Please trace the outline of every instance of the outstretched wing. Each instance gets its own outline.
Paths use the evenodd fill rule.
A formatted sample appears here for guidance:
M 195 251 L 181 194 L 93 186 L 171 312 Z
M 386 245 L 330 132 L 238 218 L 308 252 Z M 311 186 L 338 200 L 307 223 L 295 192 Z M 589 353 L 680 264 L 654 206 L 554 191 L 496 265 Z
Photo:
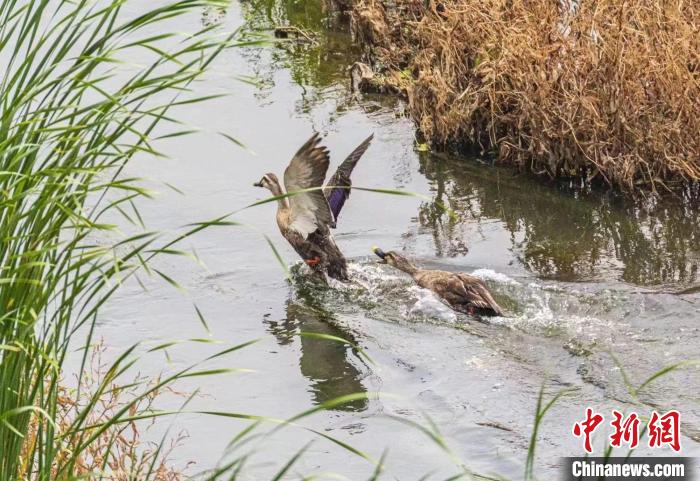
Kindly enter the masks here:
M 353 170 L 358 161 L 370 145 L 374 134 L 372 134 L 359 145 L 340 165 L 327 184 L 328 188 L 324 189 L 324 193 L 328 201 L 333 217 L 333 222 L 330 226 L 335 228 L 339 214 L 345 202 L 350 195 L 352 182 L 350 177 Z
M 324 147 L 319 145 L 321 139 L 316 132 L 299 150 L 292 159 L 284 174 L 284 182 L 287 193 L 292 193 L 322 186 L 329 166 L 329 151 Z M 329 225 L 333 224 L 333 217 L 327 201 L 321 189 L 313 191 L 300 193 L 289 197 L 291 210 L 290 217 L 290 228 L 300 233 L 306 238 L 316 230 L 327 231 Z
M 458 273 L 457 275 L 461 281 L 471 305 L 484 309 L 492 309 L 498 316 L 503 315 L 503 311 L 492 296 L 481 280 L 463 273 Z

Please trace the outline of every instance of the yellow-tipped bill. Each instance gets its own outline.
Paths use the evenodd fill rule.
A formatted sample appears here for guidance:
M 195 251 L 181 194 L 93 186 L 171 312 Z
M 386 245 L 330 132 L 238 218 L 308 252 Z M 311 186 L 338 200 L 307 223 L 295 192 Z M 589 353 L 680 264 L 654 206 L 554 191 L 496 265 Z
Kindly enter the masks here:
M 373 253 L 382 259 L 384 259 L 386 255 L 386 253 L 380 248 L 376 246 L 372 247 L 372 249 Z

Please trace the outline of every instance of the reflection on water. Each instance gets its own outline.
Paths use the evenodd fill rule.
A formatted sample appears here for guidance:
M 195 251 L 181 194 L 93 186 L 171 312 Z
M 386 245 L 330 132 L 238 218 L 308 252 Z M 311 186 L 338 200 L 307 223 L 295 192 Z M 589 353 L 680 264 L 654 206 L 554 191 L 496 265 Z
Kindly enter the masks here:
M 368 392 L 361 381 L 366 376 L 357 366 L 363 362 L 354 349 L 341 342 L 311 336 L 317 334 L 341 338 L 356 346 L 358 341 L 349 330 L 341 328 L 331 314 L 323 309 L 314 300 L 313 288 L 302 286 L 296 292 L 300 299 L 291 298 L 287 301 L 285 318 L 277 321 L 266 321 L 268 331 L 274 335 L 281 346 L 300 341 L 301 353 L 299 364 L 301 372 L 310 382 L 315 404 L 320 404 L 345 395 Z M 367 409 L 368 399 L 358 399 L 339 406 L 335 409 L 346 411 L 362 411 Z M 302 333 L 313 334 L 307 337 Z
M 287 68 L 293 81 L 304 89 L 298 102 L 298 111 L 305 112 L 321 98 L 328 95 L 327 87 L 334 86 L 342 90 L 342 84 L 347 84 L 346 68 L 360 58 L 360 49 L 350 41 L 348 25 L 327 10 L 325 1 L 321 0 L 299 1 L 287 0 L 255 0 L 242 3 L 243 13 L 250 30 L 270 33 L 270 40 L 275 41 L 275 48 L 252 49 L 247 52 L 256 75 L 261 80 L 268 91 L 274 85 L 275 75 L 281 67 Z M 289 40 L 275 40 L 270 32 L 277 26 L 292 26 L 311 32 L 314 42 Z M 260 62 L 255 59 L 265 55 L 271 55 L 271 61 Z
M 433 184 L 434 202 L 423 204 L 420 210 L 420 223 L 433 231 L 439 256 L 454 256 L 466 253 L 465 229 L 479 222 L 499 221 L 510 234 L 512 247 L 521 262 L 538 277 L 563 281 L 575 281 L 613 278 L 637 285 L 664 285 L 687 286 L 697 282 L 700 262 L 700 210 L 680 203 L 636 203 L 605 199 L 598 195 L 583 198 L 542 185 L 531 179 L 513 176 L 510 172 L 495 168 L 489 168 L 461 159 L 424 155 L 421 162 L 422 171 Z M 444 215 L 437 203 L 445 203 L 458 214 L 456 219 Z

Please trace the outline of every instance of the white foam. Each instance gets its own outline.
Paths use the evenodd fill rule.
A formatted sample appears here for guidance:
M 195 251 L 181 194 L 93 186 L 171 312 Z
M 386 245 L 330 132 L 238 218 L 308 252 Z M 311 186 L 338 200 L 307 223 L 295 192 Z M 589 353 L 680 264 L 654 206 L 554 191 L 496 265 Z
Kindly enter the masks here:
M 414 300 L 413 305 L 409 307 L 407 313 L 410 317 L 419 318 L 430 318 L 452 323 L 457 322 L 457 316 L 455 312 L 438 299 L 432 291 L 415 286 L 411 286 L 408 290 Z
M 475 270 L 470 274 L 481 279 L 487 279 L 492 280 L 499 283 L 506 284 L 517 285 L 521 283 L 513 279 L 505 274 L 495 271 L 491 269 L 484 268 L 480 268 Z
M 367 283 L 371 284 L 384 283 L 388 281 L 394 283 L 401 281 L 403 277 L 396 274 L 394 269 L 389 270 L 378 263 L 362 264 L 352 262 L 348 264 L 348 269 L 349 275 L 352 281 L 360 283 Z
M 562 330 L 579 339 L 593 340 L 607 337 L 612 327 L 611 322 L 586 314 L 573 312 L 571 301 L 577 298 L 567 299 L 567 293 L 563 290 L 552 291 L 541 286 L 531 286 L 527 292 L 527 300 L 520 315 L 512 319 L 512 323 L 527 331 L 549 330 L 553 329 Z

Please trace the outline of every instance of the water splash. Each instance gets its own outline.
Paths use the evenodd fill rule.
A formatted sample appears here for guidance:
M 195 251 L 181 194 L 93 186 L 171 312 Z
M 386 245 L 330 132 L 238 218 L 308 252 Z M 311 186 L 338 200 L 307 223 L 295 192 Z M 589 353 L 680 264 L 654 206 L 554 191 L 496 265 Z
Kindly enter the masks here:
M 520 283 L 514 279 L 510 277 L 505 274 L 494 271 L 491 269 L 480 268 L 473 271 L 471 274 L 472 275 L 479 278 L 483 280 L 490 280 L 500 284 L 506 284 L 519 285 Z
M 414 300 L 412 305 L 405 311 L 407 317 L 416 319 L 429 320 L 436 320 L 448 323 L 456 323 L 458 320 L 457 313 L 442 302 L 432 291 L 416 286 L 411 286 L 408 291 L 411 296 Z
M 572 286 L 549 285 L 527 280 L 520 280 L 490 269 L 476 269 L 470 274 L 483 280 L 507 312 L 507 316 L 478 319 L 454 311 L 446 305 L 433 293 L 416 285 L 410 277 L 367 259 L 348 263 L 350 282 L 344 283 L 330 279 L 327 287 L 315 287 L 315 296 L 321 297 L 327 308 L 333 312 L 351 315 L 360 311 L 368 317 L 383 321 L 402 323 L 421 322 L 449 325 L 472 323 L 477 320 L 501 327 L 516 329 L 532 335 L 548 337 L 559 337 L 585 344 L 610 341 L 615 327 L 619 327 L 620 321 L 611 322 L 609 313 L 624 310 L 625 299 L 622 293 L 606 290 L 588 292 L 579 290 Z M 305 274 L 305 267 L 299 263 L 292 268 L 293 281 L 297 287 L 306 285 L 310 282 Z

